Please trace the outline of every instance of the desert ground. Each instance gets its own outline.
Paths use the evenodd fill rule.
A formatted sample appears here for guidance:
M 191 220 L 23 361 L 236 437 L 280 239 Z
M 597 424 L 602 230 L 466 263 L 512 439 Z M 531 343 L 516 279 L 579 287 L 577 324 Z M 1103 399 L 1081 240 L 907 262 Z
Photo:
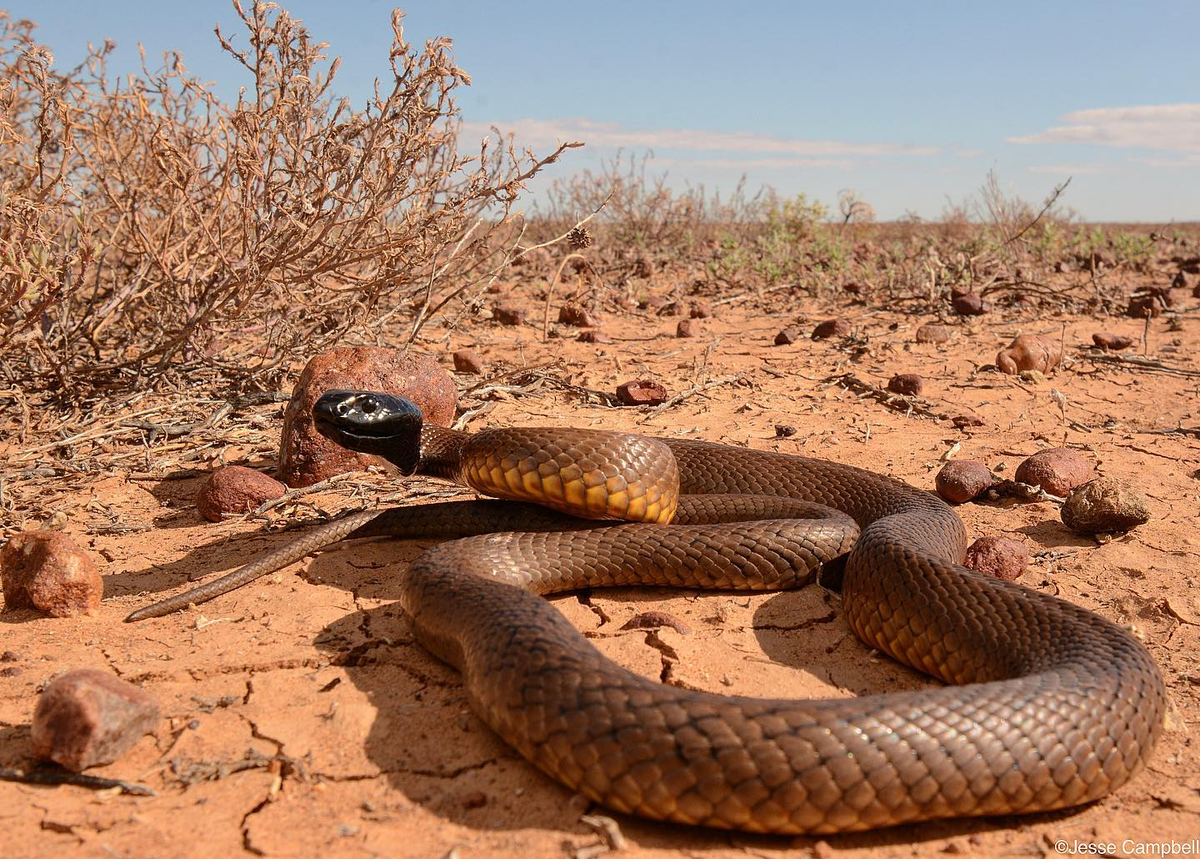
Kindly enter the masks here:
M 459 325 L 437 327 L 419 348 L 451 369 L 452 351 L 471 347 L 484 359 L 483 374 L 457 373 L 460 421 L 467 429 L 515 425 L 572 425 L 697 438 L 854 464 L 932 491 L 935 474 L 948 459 L 976 459 L 1009 478 L 1022 459 L 1049 446 L 1071 446 L 1093 459 L 1098 474 L 1126 479 L 1147 496 L 1153 519 L 1128 533 L 1097 540 L 1069 532 L 1054 501 L 986 500 L 957 507 L 971 538 L 1002 534 L 1025 543 L 1032 559 L 1020 581 L 1136 629 L 1165 675 L 1171 703 L 1164 734 L 1146 770 L 1116 794 L 1087 807 L 1040 815 L 941 821 L 838 837 L 755 836 L 644 821 L 599 809 L 543 776 L 491 733 L 470 710 L 456 674 L 418 646 L 394 597 L 395 582 L 426 542 L 379 540 L 341 544 L 209 604 L 141 624 L 121 623 L 128 611 L 294 539 L 296 528 L 348 509 L 473 495 L 430 479 L 402 479 L 381 469 L 347 475 L 322 492 L 298 495 L 262 515 L 207 522 L 194 509 L 194 494 L 212 468 L 234 463 L 274 471 L 284 400 L 307 355 L 296 354 L 272 399 L 242 402 L 206 422 L 232 396 L 215 380 L 92 401 L 88 418 L 12 389 L 0 423 L 4 537 L 33 528 L 63 529 L 97 561 L 104 576 L 104 602 L 96 616 L 54 619 L 26 610 L 5 612 L 0 675 L 0 766 L 29 768 L 30 720 L 40 687 L 66 667 L 100 667 L 144 688 L 160 702 L 164 720 L 123 758 L 91 773 L 148 785 L 154 796 L 0 781 L 0 855 L 533 856 L 813 856 L 1057 855 L 1056 843 L 1158 844 L 1200 838 L 1200 594 L 1196 580 L 1200 413 L 1200 300 L 1177 288 L 1172 311 L 1145 321 L 1099 306 L 1086 311 L 1047 301 L 1007 302 L 980 316 L 955 316 L 945 299 L 905 304 L 838 289 L 822 295 L 676 281 L 660 274 L 629 289 L 622 303 L 569 283 L 552 300 L 588 303 L 609 343 L 579 342 L 579 329 L 552 321 L 543 341 L 544 279 L 500 280 L 487 299 L 527 310 L 525 325 L 500 325 L 485 308 Z M 559 595 L 552 602 L 605 654 L 645 676 L 684 687 L 738 695 L 832 697 L 925 687 L 934 682 L 861 644 L 841 618 L 838 595 L 812 585 L 799 591 L 753 595 L 631 588 Z M 996 353 L 1021 332 L 1048 336 L 1064 346 L 1064 365 L 1043 378 L 1000 374 Z M 614 387 L 632 379 L 655 379 L 673 396 L 663 408 L 614 406 Z M 650 296 L 710 306 L 691 337 L 676 337 L 679 317 L 636 306 Z M 921 374 L 926 388 L 917 400 L 877 393 L 899 372 Z M 622 629 L 631 616 L 650 610 L 668 613 L 680 628 Z M 941 318 L 954 332 L 947 344 L 917 344 L 916 327 Z M 1137 346 L 1120 354 L 1092 348 L 1093 332 L 1130 335 Z M 850 322 L 850 336 L 813 341 L 812 327 L 835 316 Z M 791 326 L 803 333 L 793 344 L 775 346 L 776 333 Z M 152 432 L 132 418 L 159 426 L 194 425 L 186 433 Z

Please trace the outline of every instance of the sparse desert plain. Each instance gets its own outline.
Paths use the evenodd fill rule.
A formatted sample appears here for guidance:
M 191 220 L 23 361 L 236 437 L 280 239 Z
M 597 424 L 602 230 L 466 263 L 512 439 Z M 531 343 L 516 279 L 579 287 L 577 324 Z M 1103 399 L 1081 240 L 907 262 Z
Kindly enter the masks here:
M 1060 855 L 1112 844 L 1121 856 L 1197 848 L 1200 826 L 1200 594 L 1195 573 L 1200 549 L 1200 229 L 1194 224 L 1083 224 L 1060 207 L 1061 185 L 1040 205 L 1009 198 L 991 176 L 977 208 L 949 210 L 941 220 L 875 223 L 868 204 L 847 195 L 834 208 L 770 193 L 713 203 L 699 193 L 674 194 L 631 163 L 560 183 L 543 212 L 521 217 L 512 205 L 525 180 L 566 150 L 483 162 L 447 162 L 453 143 L 409 115 L 386 130 L 407 96 L 383 93 L 377 114 L 333 115 L 299 34 L 254 3 L 243 22 L 281 62 L 261 69 L 258 105 L 235 111 L 169 72 L 160 80 L 172 120 L 140 136 L 153 81 L 114 101 L 81 82 L 56 89 L 11 21 L 0 57 L 11 89 L 0 174 L 8 191 L 0 224 L 0 541 L 38 529 L 68 536 L 99 569 L 104 599 L 92 612 L 59 618 L 9 604 L 0 616 L 0 855 L 235 856 L 789 856 Z M 370 345 L 433 358 L 457 391 L 454 427 L 573 426 L 697 440 L 832 460 L 897 478 L 929 493 L 947 463 L 976 460 L 1011 487 L 1021 462 L 1047 448 L 1070 448 L 1099 476 L 1122 479 L 1145 498 L 1150 520 L 1129 530 L 1085 536 L 1063 524 L 1060 497 L 1006 490 L 955 506 L 969 537 L 1009 537 L 1029 553 L 1019 584 L 1079 605 L 1134 632 L 1162 671 L 1168 696 L 1162 736 L 1145 769 L 1114 794 L 1084 807 L 1029 815 L 940 820 L 845 835 L 756 835 L 649 821 L 605 810 L 541 774 L 474 715 L 457 673 L 420 646 L 395 594 L 408 566 L 432 541 L 381 539 L 340 543 L 211 602 L 144 623 L 122 623 L 131 611 L 247 562 L 343 512 L 477 497 L 462 487 L 373 464 L 212 522 L 197 510 L 197 493 L 215 470 L 232 464 L 276 474 L 285 407 L 307 362 L 336 345 Z M 861 642 L 846 624 L 838 592 L 818 586 L 756 594 L 626 587 L 557 594 L 550 602 L 605 655 L 652 681 L 725 695 L 839 699 L 939 685 Z M 91 785 L 35 760 L 32 722 L 40 691 L 65 669 L 96 668 L 138 686 L 158 703 L 162 720 L 114 762 L 88 769 Z M 397 22 L 398 72 L 444 120 L 453 108 L 445 45 L 410 49 Z M 52 102 L 66 108 L 52 149 L 35 106 Z M 617 390 L 631 381 L 658 395 L 651 404 L 624 404 Z

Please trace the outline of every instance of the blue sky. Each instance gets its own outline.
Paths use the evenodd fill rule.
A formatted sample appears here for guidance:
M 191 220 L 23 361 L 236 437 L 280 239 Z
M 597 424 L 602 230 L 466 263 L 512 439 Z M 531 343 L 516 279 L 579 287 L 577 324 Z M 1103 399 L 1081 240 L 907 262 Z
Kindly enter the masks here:
M 415 45 L 440 34 L 454 38 L 456 61 L 474 80 L 459 98 L 468 150 L 493 124 L 516 134 L 517 144 L 546 152 L 558 140 L 584 140 L 540 181 L 599 165 L 618 152 L 654 151 L 651 169 L 668 173 L 671 183 L 729 191 L 744 173 L 751 188 L 764 184 L 834 204 L 841 189 L 855 189 L 886 220 L 911 212 L 936 219 L 947 202 L 971 197 L 994 168 L 1005 189 L 1037 203 L 1068 175 L 1074 178 L 1063 201 L 1088 220 L 1167 222 L 1200 219 L 1200 2 L 1185 0 L 1152 3 L 1060 2 L 766 2 L 558 2 L 414 0 L 404 5 L 406 34 Z M 246 72 L 221 53 L 211 30 L 216 22 L 244 42 L 234 11 L 224 0 L 35 0 L 6 3 L 14 18 L 31 18 L 61 67 L 79 61 L 86 41 L 117 41 L 116 71 L 135 71 L 139 41 L 153 60 L 168 48 L 180 51 L 190 69 L 233 97 Z M 335 89 L 361 105 L 375 76 L 386 75 L 392 2 L 284 2 L 344 62 Z

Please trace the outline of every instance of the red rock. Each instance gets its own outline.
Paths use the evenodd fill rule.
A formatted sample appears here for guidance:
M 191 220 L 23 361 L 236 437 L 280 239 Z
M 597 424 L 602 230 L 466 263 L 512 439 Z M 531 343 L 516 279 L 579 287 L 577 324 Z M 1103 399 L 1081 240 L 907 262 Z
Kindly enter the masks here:
M 952 333 L 952 329 L 948 326 L 936 323 L 925 323 L 918 328 L 915 334 L 916 342 L 920 344 L 927 344 L 932 343 L 936 344 L 945 343 L 951 339 Z
M 687 312 L 685 307 L 681 302 L 673 301 L 661 307 L 658 312 L 660 316 L 683 316 Z
M 691 318 L 680 320 L 677 325 L 676 334 L 676 338 L 691 338 L 696 337 L 699 333 L 699 325 Z
M 951 304 L 955 312 L 961 315 L 983 315 L 990 311 L 991 304 L 975 293 L 965 293 L 952 297 Z
M 33 716 L 31 733 L 34 757 L 51 760 L 74 772 L 115 761 L 144 735 L 154 731 L 160 719 L 158 704 L 145 691 L 107 672 L 91 669 L 75 669 L 64 674 L 48 684 L 39 697 Z
M 219 468 L 211 474 L 198 491 L 196 498 L 196 506 L 201 515 L 210 521 L 219 522 L 228 514 L 240 514 L 256 510 L 262 503 L 283 495 L 288 489 L 283 483 L 254 469 L 242 466 L 233 465 Z
M 912 373 L 895 374 L 888 382 L 887 389 L 892 392 L 904 395 L 908 395 L 919 396 L 923 388 L 923 380 L 920 375 Z
M 1124 532 L 1149 521 L 1151 516 L 1146 499 L 1127 482 L 1118 478 L 1102 477 L 1087 482 L 1073 489 L 1067 497 L 1061 511 L 1062 521 L 1072 530 L 1085 534 Z
M 1094 333 L 1092 337 L 1094 344 L 1099 347 L 1104 349 L 1116 351 L 1122 350 L 1130 347 L 1134 345 L 1136 341 L 1132 338 L 1126 336 L 1107 333 Z
M 483 370 L 483 360 L 474 350 L 468 349 L 462 349 L 453 352 L 453 360 L 455 371 L 463 373 L 480 374 Z
M 978 497 L 986 491 L 993 483 L 993 476 L 988 468 L 982 462 L 967 460 L 957 460 L 946 463 L 935 477 L 936 490 L 942 498 L 952 503 L 966 503 Z
M 499 323 L 503 325 L 516 326 L 524 324 L 525 320 L 525 311 L 510 306 L 500 305 L 495 305 L 492 309 L 493 318 Z
M 1058 367 L 1061 362 L 1063 354 L 1061 342 L 1047 337 L 1029 334 L 1022 334 L 1015 338 L 1008 347 L 998 353 L 996 363 L 999 369 L 1006 374 L 1015 375 L 1024 371 L 1034 370 L 1046 374 Z
M 1090 479 L 1093 474 L 1093 464 L 1085 455 L 1076 450 L 1062 447 L 1056 447 L 1041 451 L 1029 457 L 1020 464 L 1015 472 L 1014 479 L 1019 482 L 1040 487 L 1046 492 L 1059 497 L 1066 496 L 1071 490 Z
M 1126 312 L 1128 316 L 1136 318 L 1156 317 L 1160 315 L 1163 309 L 1172 307 L 1172 301 L 1168 289 L 1149 287 L 1137 289 L 1131 296 Z
M 641 309 L 657 310 L 666 307 L 669 303 L 667 299 L 657 295 L 648 295 L 640 298 L 638 304 Z
M 993 577 L 1010 581 L 1014 581 L 1022 575 L 1029 560 L 1029 549 L 1021 542 L 1011 538 L 999 536 L 987 536 L 977 539 L 967 550 L 965 564 L 968 568 Z
M 713 308 L 707 301 L 699 301 L 692 304 L 690 308 L 690 317 L 694 319 L 704 319 L 713 317 Z
M 984 425 L 984 421 L 978 417 L 962 415 L 951 417 L 951 422 L 956 428 L 961 429 L 968 427 L 979 427 Z
M 801 338 L 801 332 L 796 327 L 789 327 L 778 332 L 774 339 L 774 345 L 791 345 Z
M 776 424 L 774 428 L 776 438 L 786 438 L 794 436 L 798 431 L 796 427 L 788 424 Z
M 578 338 L 579 342 L 603 344 L 613 342 L 610 336 L 594 330 L 582 331 Z
M 67 534 L 56 531 L 31 531 L 15 534 L 0 552 L 0 578 L 2 582 L 5 610 L 32 608 L 54 617 L 68 617 L 83 614 L 93 614 L 99 609 L 103 593 L 103 580 L 94 562 Z
M 464 796 L 462 800 L 462 806 L 466 809 L 475 809 L 485 807 L 488 801 L 487 795 L 481 791 L 472 791 Z
M 278 478 L 290 486 L 305 486 L 344 472 L 364 469 L 369 465 L 383 463 L 375 456 L 348 451 L 318 433 L 313 425 L 312 406 L 324 392 L 333 389 L 378 391 L 403 396 L 421 407 L 426 422 L 447 427 L 454 418 L 457 402 L 457 389 L 449 372 L 430 356 L 407 355 L 398 349 L 364 346 L 332 349 L 309 360 L 296 385 L 284 416 Z
M 595 316 L 579 305 L 573 304 L 565 304 L 560 308 L 558 322 L 576 327 L 596 327 L 600 322 Z
M 838 318 L 823 321 L 814 328 L 811 337 L 813 340 L 826 339 L 833 337 L 845 337 L 850 335 L 852 329 L 849 321 L 843 318 Z
M 639 613 L 635 615 L 621 627 L 622 630 L 643 629 L 649 629 L 665 627 L 671 627 L 682 635 L 690 634 L 691 630 L 686 624 L 667 612 L 652 610 Z
M 644 405 L 658 405 L 669 399 L 666 390 L 661 384 L 653 380 L 644 380 L 626 382 L 616 388 L 616 395 L 622 404 L 631 406 Z

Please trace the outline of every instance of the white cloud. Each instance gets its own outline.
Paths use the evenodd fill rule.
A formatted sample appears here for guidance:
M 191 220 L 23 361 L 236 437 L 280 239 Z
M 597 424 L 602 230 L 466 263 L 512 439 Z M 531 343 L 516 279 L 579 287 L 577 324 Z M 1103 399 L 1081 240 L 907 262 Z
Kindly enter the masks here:
M 579 140 L 596 147 L 625 148 L 642 148 L 699 152 L 758 153 L 794 158 L 841 156 L 909 156 L 924 157 L 942 154 L 941 147 L 888 143 L 857 143 L 844 141 L 791 138 L 747 132 L 727 132 L 692 129 L 631 129 L 616 123 L 604 123 L 581 118 L 557 120 L 526 119 L 491 123 L 463 122 L 463 132 L 489 134 L 493 126 L 515 135 L 518 144 L 528 146 L 551 146 L 569 140 Z
M 1091 109 L 1072 112 L 1061 117 L 1061 124 L 1036 134 L 1006 138 L 1008 142 L 1021 144 L 1058 143 L 1074 143 L 1104 145 L 1122 148 L 1141 148 L 1186 153 L 1200 153 L 1200 103 L 1173 104 Z
M 1105 166 L 1101 164 L 1049 164 L 1047 165 L 1033 165 L 1028 168 L 1029 172 L 1038 173 L 1054 174 L 1064 176 L 1095 174 L 1106 172 Z
M 745 171 L 754 170 L 816 168 L 843 170 L 851 170 L 861 163 L 849 159 L 801 158 L 683 158 L 656 156 L 653 163 L 655 167 L 701 168 L 720 170 Z
M 1155 168 L 1161 168 L 1172 169 L 1184 167 L 1200 167 L 1200 153 L 1192 155 L 1186 155 L 1180 158 L 1155 158 L 1135 157 L 1128 159 L 1132 162 Z

